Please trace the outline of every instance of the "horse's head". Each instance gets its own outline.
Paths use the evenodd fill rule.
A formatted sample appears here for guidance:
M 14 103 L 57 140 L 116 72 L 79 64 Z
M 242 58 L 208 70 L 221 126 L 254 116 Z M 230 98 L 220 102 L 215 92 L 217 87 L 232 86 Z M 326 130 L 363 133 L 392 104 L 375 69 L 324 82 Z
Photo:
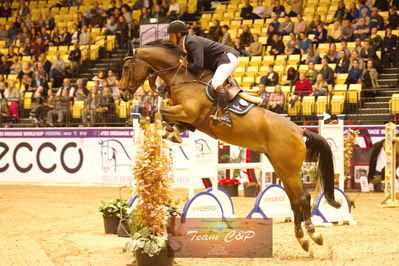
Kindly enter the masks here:
M 120 81 L 119 91 L 122 100 L 127 101 L 128 99 L 128 92 L 133 95 L 139 87 L 147 78 L 149 74 L 149 68 L 147 64 L 143 61 L 135 58 L 134 51 L 133 55 L 124 57 L 124 62 L 121 80 Z

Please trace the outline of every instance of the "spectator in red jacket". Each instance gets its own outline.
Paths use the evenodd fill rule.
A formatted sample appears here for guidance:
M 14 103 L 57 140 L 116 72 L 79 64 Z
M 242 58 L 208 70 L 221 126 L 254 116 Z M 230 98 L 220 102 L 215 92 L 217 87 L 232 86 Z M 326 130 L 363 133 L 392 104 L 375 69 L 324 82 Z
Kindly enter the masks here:
M 297 80 L 295 86 L 295 90 L 294 94 L 300 96 L 306 96 L 311 94 L 312 92 L 312 85 L 308 79 L 307 80 L 304 73 L 300 73 L 299 78 L 299 80 Z

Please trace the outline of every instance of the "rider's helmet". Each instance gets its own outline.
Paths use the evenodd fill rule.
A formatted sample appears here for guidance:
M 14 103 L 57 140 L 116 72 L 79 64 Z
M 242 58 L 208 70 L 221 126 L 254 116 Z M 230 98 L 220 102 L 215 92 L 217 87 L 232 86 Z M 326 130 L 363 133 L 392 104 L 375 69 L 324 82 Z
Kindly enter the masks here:
M 176 33 L 188 33 L 188 28 L 186 24 L 183 21 L 179 20 L 175 20 L 170 23 L 167 29 L 167 33 L 169 34 Z

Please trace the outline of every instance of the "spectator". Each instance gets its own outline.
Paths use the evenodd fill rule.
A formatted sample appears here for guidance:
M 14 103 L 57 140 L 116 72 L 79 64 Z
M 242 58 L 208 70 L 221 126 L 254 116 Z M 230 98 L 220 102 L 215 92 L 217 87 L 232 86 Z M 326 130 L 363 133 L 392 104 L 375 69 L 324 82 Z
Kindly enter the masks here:
M 10 118 L 11 116 L 10 112 L 10 108 L 8 104 L 6 99 L 1 97 L 0 98 L 0 122 L 4 123 L 8 123 L 3 126 L 6 127 L 10 127 L 12 124 L 12 122 L 10 122 Z
M 299 14 L 303 15 L 303 4 L 302 0 L 287 0 L 286 3 L 291 6 L 291 10 L 289 14 L 287 14 L 291 17 L 295 17 Z
M 76 87 L 75 100 L 78 101 L 84 101 L 87 97 L 89 93 L 89 91 L 86 87 L 82 79 L 78 79 L 76 83 L 77 89 Z
M 106 10 L 108 11 L 105 11 L 105 15 L 106 14 L 108 18 L 114 15 L 115 8 L 116 9 L 117 9 L 116 5 L 116 1 L 112 0 L 111 3 L 111 7 Z
M 65 27 L 64 26 L 62 34 L 60 36 L 60 45 L 65 45 L 67 46 L 71 44 L 71 35 L 68 31 L 68 29 L 69 28 Z
M 79 37 L 79 45 L 90 45 L 91 42 L 90 41 L 91 37 L 90 32 L 87 31 L 87 26 L 84 25 L 82 28 L 82 31 Z
M 8 18 L 11 17 L 12 13 L 12 8 L 11 10 L 10 3 L 8 1 L 4 1 L 6 2 L 3 2 L 3 4 L 0 8 L 0 17 Z
M 30 75 L 26 74 L 22 74 L 20 79 L 21 81 L 20 90 L 23 92 L 28 92 L 29 90 L 30 85 L 31 83 L 32 77 Z M 21 70 L 20 74 L 22 73 L 23 73 Z
M 250 4 L 250 1 L 249 0 L 245 0 L 245 6 L 242 8 L 241 13 L 241 17 L 244 19 L 252 19 L 252 16 L 253 8 Z
M 26 17 L 29 13 L 30 15 L 30 10 L 28 6 L 26 4 L 24 0 L 20 0 L 19 3 L 19 5 L 17 9 L 17 14 L 23 17 Z
M 308 38 L 304 32 L 302 32 L 298 35 L 300 36 L 299 42 L 299 46 L 302 55 L 307 53 L 308 50 L 311 46 L 312 48 L 312 41 L 309 39 Z
M 317 30 L 314 33 L 314 37 L 313 41 L 316 45 L 317 48 L 320 42 L 321 43 L 325 43 L 327 40 L 327 31 L 322 24 L 321 24 L 317 26 Z
M 295 82 L 295 87 L 294 94 L 295 96 L 290 101 L 290 106 L 292 107 L 297 99 L 299 98 L 297 97 L 301 97 L 310 95 L 312 92 L 312 86 L 309 80 L 307 80 L 304 73 L 300 73 L 299 75 L 299 79 Z
M 14 56 L 12 59 L 12 63 L 10 67 L 10 73 L 8 74 L 18 75 L 21 70 L 21 65 L 19 61 L 19 57 L 18 56 Z
M 284 17 L 286 12 L 284 6 L 282 6 L 279 0 L 275 0 L 274 2 L 274 6 L 272 10 L 272 17 L 274 13 L 275 14 L 279 17 Z
M 248 25 L 243 25 L 243 31 L 241 35 L 240 34 L 240 38 L 241 44 L 245 47 L 247 47 L 254 41 Z
M 372 48 L 376 51 L 381 50 L 382 42 L 383 41 L 380 35 L 378 35 L 377 30 L 374 26 L 371 30 L 371 35 L 369 41 Z
M 292 86 L 294 86 L 299 77 L 298 71 L 293 68 L 294 67 L 290 67 L 287 72 L 287 79 L 284 83 L 284 85 L 289 85 L 291 91 Z
M 376 0 L 374 4 L 374 7 L 376 7 L 381 11 L 388 11 L 389 4 L 390 0 Z
M 291 18 L 287 15 L 285 16 L 285 20 L 280 26 L 279 31 L 281 35 L 288 35 L 292 33 L 293 33 L 294 29 L 294 24 L 291 20 Z M 300 0 L 294 0 L 297 1 L 302 1 Z
M 392 28 L 387 26 L 385 30 L 386 32 L 382 45 L 382 53 L 383 63 L 384 67 L 391 67 L 391 66 L 395 67 L 397 66 L 398 56 L 397 48 L 398 44 L 398 36 L 392 34 Z
M 362 69 L 363 69 L 363 60 L 361 59 L 357 50 L 353 50 L 350 58 L 350 62 L 348 70 L 350 71 L 353 67 L 353 61 L 356 60 L 357 60 L 359 64 L 359 68 Z
M 91 79 L 94 81 L 96 81 L 100 89 L 101 88 L 103 87 L 103 81 L 105 80 L 104 75 L 104 71 L 100 70 L 97 75 L 96 75 Z
M 128 43 L 129 35 L 129 29 L 127 24 L 123 16 L 120 16 L 119 19 L 118 23 L 119 31 L 117 31 L 117 36 L 118 46 L 121 48 L 126 48 Z
M 388 24 L 392 29 L 396 29 L 399 25 L 399 16 L 396 11 L 396 8 L 394 7 L 390 7 L 389 11 L 388 20 Z
M 31 64 L 29 63 L 31 62 L 24 62 L 22 66 L 21 71 L 22 72 L 18 73 L 18 79 L 22 79 L 23 75 L 26 74 L 30 77 L 32 77 L 33 73 L 33 69 Z
M 330 65 L 330 63 L 337 63 L 340 56 L 340 55 L 336 49 L 336 47 L 335 43 L 331 43 L 330 42 L 329 49 L 324 57 Z
M 267 108 L 271 111 L 277 113 L 283 113 L 284 109 L 284 95 L 281 89 L 281 86 L 277 84 L 275 87 L 275 91 L 271 93 L 270 94 L 268 100 L 268 104 Z
M 278 73 L 274 71 L 274 66 L 273 64 L 269 64 L 269 71 L 267 74 L 267 75 L 261 77 L 259 87 L 262 88 L 266 86 L 273 86 L 277 85 L 279 81 L 279 77 Z
M 59 31 L 58 27 L 55 27 L 52 33 L 51 41 L 54 46 L 58 46 L 61 45 L 60 37 L 61 35 L 59 32 Z
M 32 44 L 31 51 L 31 55 L 38 56 L 40 54 L 45 52 L 46 50 L 46 45 L 45 45 L 40 37 L 38 37 L 33 45 Z
M 369 27 L 366 23 L 366 19 L 363 17 L 359 19 L 359 23 L 355 28 L 354 33 L 354 37 L 356 38 L 360 38 L 363 40 L 369 38 L 370 34 L 370 25 Z
M 287 55 L 296 54 L 300 54 L 301 52 L 299 46 L 299 42 L 296 38 L 296 35 L 294 33 L 290 33 L 289 35 L 290 39 L 287 43 L 284 54 L 285 53 Z
M 335 12 L 333 17 L 335 21 L 341 21 L 347 19 L 348 19 L 349 11 L 346 9 L 344 1 L 339 1 L 338 4 L 338 8 Z
M 77 12 L 77 24 L 79 29 L 80 29 L 84 26 L 88 26 L 88 21 L 87 17 L 84 16 L 82 12 Z
M 266 8 L 263 3 L 263 0 L 258 0 L 257 2 L 257 6 L 253 9 L 252 13 L 252 17 L 255 19 L 259 19 L 266 18 Z
M 79 45 L 80 44 L 76 43 L 74 45 L 74 50 L 71 51 L 69 55 L 68 60 L 70 61 L 70 65 L 71 73 L 75 73 L 79 66 L 81 59 L 81 50 L 79 49 Z
M 93 12 L 91 11 L 95 11 L 97 15 L 98 14 L 102 15 L 105 12 L 104 9 L 103 9 L 99 7 L 99 4 L 96 0 L 95 3 L 94 1 L 92 7 L 88 9 L 88 11 L 86 13 L 86 17 L 90 19 L 93 15 Z
M 65 123 L 66 119 L 68 116 L 70 104 L 70 98 L 68 95 L 68 91 L 64 90 L 61 95 L 57 95 L 55 98 L 55 105 L 52 110 L 49 111 L 47 115 L 50 126 L 54 126 L 55 120 L 56 118 L 58 124 L 61 125 Z
M 351 20 L 346 19 L 343 23 L 343 27 L 341 29 L 341 37 L 340 39 L 341 41 L 344 40 L 348 42 L 352 41 L 354 37 L 354 29 L 351 24 L 350 21 Z
M 148 9 L 146 8 L 142 8 L 141 14 L 140 17 L 140 21 L 144 20 L 145 23 L 145 21 L 149 22 L 148 21 L 151 17 L 151 15 Z
M 69 96 L 70 97 L 74 97 L 76 91 L 74 87 L 72 86 L 69 78 L 64 78 L 62 86 L 58 89 L 56 95 L 58 96 L 62 95 L 63 91 L 67 91 Z
M 338 75 L 336 74 L 343 73 L 348 73 L 349 69 L 349 66 L 350 62 L 346 55 L 345 51 L 341 50 L 340 53 L 340 57 L 337 62 L 334 75 L 335 79 Z
M 305 78 L 309 80 L 312 85 L 315 83 L 318 72 L 315 68 L 315 64 L 311 61 L 309 61 L 308 64 L 308 69 L 305 73 Z
M 360 52 L 360 56 L 367 65 L 368 60 L 369 61 L 374 61 L 374 65 L 377 66 L 379 65 L 379 60 L 374 49 L 370 46 L 370 44 L 368 40 L 366 40 L 365 42 L 364 40 L 364 45 Z
M 31 111 L 30 116 L 33 117 L 34 121 L 36 124 L 36 126 L 44 126 L 45 124 L 44 117 L 45 109 L 43 105 L 44 103 L 45 98 L 43 92 L 43 87 L 38 87 L 36 91 L 34 93 L 32 98 L 31 107 Z
M 213 26 L 211 26 L 208 31 L 207 38 L 213 41 L 218 42 L 220 38 L 218 33 L 216 32 L 216 28 Z
M 14 47 L 10 46 L 9 48 L 8 46 L 8 52 L 6 57 L 8 58 L 6 59 L 11 61 L 13 57 L 20 56 L 20 55 L 14 52 Z M 18 52 L 18 49 L 17 50 Z
M 133 27 L 133 18 L 131 13 L 124 7 L 120 10 L 122 10 L 122 14 L 121 18 L 122 16 L 124 20 L 124 23 L 125 21 L 128 28 L 128 33 Z M 118 21 L 121 22 L 121 19 Z
M 15 119 L 19 120 L 20 118 L 18 108 L 18 104 L 20 100 L 20 93 L 19 89 L 16 88 L 15 83 L 12 79 L 11 82 L 10 80 L 8 86 L 5 90 L 4 95 L 10 105 L 10 114 L 15 117 Z
M 362 9 L 361 16 L 361 17 L 356 20 L 355 19 L 352 23 L 356 24 L 354 25 L 356 26 L 361 24 L 361 23 L 360 19 L 363 18 L 364 18 L 366 22 L 365 24 L 368 25 L 370 24 L 370 16 L 369 18 L 368 13 L 366 9 Z
M 284 54 L 285 48 L 285 47 L 284 43 L 280 39 L 279 35 L 274 35 L 273 38 L 273 42 L 272 40 L 271 46 L 270 55 L 274 55 L 275 56 L 279 55 Z
M 378 9 L 377 7 L 373 7 L 372 9 L 369 26 L 372 28 L 375 27 L 378 29 L 376 30 L 380 30 L 384 29 L 384 20 L 382 16 L 378 14 Z
M 31 35 L 28 28 L 27 27 L 23 27 L 22 30 L 22 32 L 17 35 L 20 37 L 20 42 L 23 43 L 27 40 L 25 39 L 31 39 Z
M 91 126 L 95 124 L 97 119 L 97 116 L 96 109 L 100 106 L 101 102 L 101 95 L 98 93 L 96 85 L 90 89 L 90 93 L 89 94 L 85 100 L 85 106 L 83 110 L 82 111 L 82 119 L 84 126 Z
M 378 80 L 378 73 L 376 69 L 374 68 L 373 61 L 368 61 L 366 70 L 362 73 L 361 77 L 362 89 L 366 97 L 374 97 L 376 93 L 375 89 L 379 87 Z M 373 90 L 373 91 L 370 90 L 374 89 Z
M 277 32 L 279 31 L 280 27 L 279 17 L 275 14 L 272 14 L 272 23 L 271 21 L 270 25 L 273 25 Z
M 115 101 L 116 100 L 120 100 L 119 85 L 119 80 L 115 80 L 115 83 L 112 89 L 112 95 Z
M 8 45 L 9 45 L 14 41 L 17 39 L 17 34 L 19 33 L 19 29 L 14 26 L 16 25 L 12 22 L 9 22 L 9 28 L 7 32 L 8 36 Z
M 22 27 L 28 27 L 25 25 L 24 18 L 22 16 L 18 15 L 16 19 L 14 24 L 15 28 L 18 28 L 16 29 L 21 30 Z M 30 28 L 27 29 L 31 30 Z
M 46 10 L 45 13 L 45 18 L 43 22 L 43 25 L 41 26 L 45 27 L 46 30 L 50 30 L 50 31 L 54 29 L 55 25 L 55 21 L 53 15 L 52 17 L 51 12 L 50 10 Z
M 165 15 L 165 17 L 168 12 L 169 8 L 169 6 L 168 1 L 164 0 L 162 0 L 161 7 L 160 5 L 162 13 L 166 14 Z
M 313 21 L 310 24 L 308 28 L 308 33 L 310 34 L 314 34 L 317 30 L 319 25 L 324 25 L 321 19 L 321 16 L 318 14 L 316 14 Z
M 370 9 L 366 4 L 366 0 L 359 0 L 359 3 L 360 7 L 357 11 L 355 15 L 355 18 L 359 18 L 363 15 L 360 14 L 362 14 L 362 10 L 365 9 L 366 9 L 368 17 L 369 15 L 370 17 L 371 11 L 370 13 Z
M 74 22 L 72 31 L 71 36 L 71 43 L 72 45 L 80 43 L 79 42 L 79 40 L 81 32 L 80 31 L 76 23 L 75 24 Z
M 297 21 L 294 25 L 294 32 L 295 34 L 299 34 L 303 32 L 307 32 L 307 25 L 305 20 L 304 22 L 302 15 L 298 15 L 297 17 Z
M 229 29 L 230 28 L 226 25 L 223 25 L 222 28 L 223 36 L 221 42 L 221 43 L 225 45 L 230 46 L 232 47 L 233 45 L 232 40 L 228 31 Z
M 40 37 L 42 40 L 43 44 L 47 47 L 49 44 L 51 40 L 51 38 L 50 34 L 48 34 L 46 29 L 45 27 L 41 27 L 41 32 Z
M 105 123 L 106 121 L 106 117 L 109 117 L 109 115 L 115 113 L 115 103 L 111 93 L 111 90 L 108 88 L 104 88 L 102 93 L 102 97 L 100 105 L 97 109 L 96 111 L 98 115 L 98 119 L 100 123 Z
M 153 9 L 151 13 L 152 14 L 151 17 L 154 18 L 162 18 L 166 16 L 166 13 L 162 12 L 164 11 L 162 10 L 160 5 L 155 5 L 154 4 Z
M 331 67 L 330 68 L 327 61 L 324 57 L 321 62 L 322 63 L 322 67 L 319 73 L 323 75 L 323 79 L 329 84 L 335 85 L 334 84 L 334 72 Z
M 88 20 L 88 26 L 90 26 L 92 28 L 101 28 L 103 23 L 103 17 L 99 14 L 98 14 L 96 10 L 92 9 L 91 11 L 91 15 L 89 19 Z
M 234 47 L 233 48 L 240 53 L 240 56 L 251 56 L 251 54 L 245 50 L 244 44 L 243 46 L 241 43 L 241 42 L 240 38 L 236 38 L 234 43 Z
M 43 76 L 47 76 L 49 74 L 51 67 L 51 63 L 47 58 L 45 53 L 41 54 L 40 53 L 38 60 L 40 64 L 41 62 L 41 64 L 43 68 L 44 73 L 42 73 Z
M 349 72 L 348 77 L 346 83 L 347 84 L 354 84 L 361 83 L 362 70 L 359 67 L 359 61 L 356 59 L 355 59 L 351 62 L 353 62 L 353 66 L 352 68 Z
M 35 28 L 31 28 L 30 31 L 31 36 L 32 40 L 35 40 L 38 36 L 38 34 Z
M 0 70 L 0 74 L 4 75 L 8 75 L 10 72 L 10 68 L 12 63 L 9 61 L 8 61 L 6 56 L 4 55 L 1 56 Z
M 176 1 L 178 0 L 171 0 L 168 11 L 167 16 L 173 19 L 178 19 L 180 16 L 180 6 L 179 2 Z
M 195 20 L 192 24 L 192 25 L 191 29 L 192 28 L 195 35 L 199 36 L 203 36 L 203 31 L 200 26 L 198 22 L 196 21 Z
M 115 85 L 116 78 L 114 74 L 113 70 L 109 69 L 111 70 L 108 70 L 107 77 L 106 79 L 110 87 L 114 87 Z
M 254 40 L 250 45 L 248 49 L 248 52 L 253 56 L 258 56 L 262 55 L 263 47 L 263 46 L 259 41 L 259 34 L 254 34 L 253 36 Z
M 354 50 L 355 50 L 360 54 L 361 51 L 363 47 L 362 45 L 362 41 L 361 38 L 356 38 L 355 41 L 355 46 Z
M 8 40 L 8 33 L 6 29 L 4 24 L 1 24 L 0 27 L 0 40 Z
M 49 89 L 48 85 L 44 76 L 42 76 L 39 70 L 35 70 L 34 73 L 33 77 L 30 84 L 29 91 L 36 91 L 38 87 L 42 87 L 43 91 L 43 96 L 47 95 L 47 92 Z
M 328 42 L 339 42 L 340 39 L 342 35 L 341 26 L 340 22 L 339 21 L 335 21 L 328 31 L 328 39 L 327 37 Z
M 318 74 L 316 78 L 316 80 L 313 86 L 312 85 L 313 93 L 310 95 L 315 96 L 322 96 L 327 95 L 328 89 L 328 84 L 324 79 L 322 74 Z
M 268 30 L 267 33 L 267 38 L 268 36 L 267 40 L 266 45 L 269 46 L 272 44 L 273 38 L 276 34 L 277 35 L 279 36 L 278 32 L 273 24 L 269 24 Z
M 49 77 L 51 80 L 56 79 L 60 79 L 64 78 L 66 71 L 65 72 L 66 67 L 65 62 L 61 57 L 60 53 L 57 52 L 55 56 L 56 56 L 56 58 L 53 62 L 49 73 Z

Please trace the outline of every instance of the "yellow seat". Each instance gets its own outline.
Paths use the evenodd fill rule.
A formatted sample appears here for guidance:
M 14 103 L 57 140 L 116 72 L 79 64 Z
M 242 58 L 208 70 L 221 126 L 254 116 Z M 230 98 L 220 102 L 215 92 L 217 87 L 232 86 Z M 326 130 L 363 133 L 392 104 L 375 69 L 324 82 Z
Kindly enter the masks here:
M 399 113 L 399 94 L 393 94 L 391 100 L 390 98 L 389 105 L 390 113 L 395 115 Z
M 24 105 L 24 109 L 28 109 L 27 110 L 31 109 L 31 102 L 33 93 L 31 92 L 25 92 L 24 97 L 23 103 Z
M 336 84 L 332 92 L 333 95 L 336 96 L 341 96 L 346 97 L 347 89 L 347 84 Z
M 252 83 L 256 82 L 255 81 L 255 77 L 253 76 L 246 76 L 244 77 L 243 78 L 243 79 L 241 83 L 243 87 L 250 87 Z
M 315 106 L 315 96 L 304 96 L 302 100 L 302 115 L 307 115 L 305 116 L 313 115 Z
M 336 81 L 335 79 L 335 84 L 345 84 L 346 81 L 348 76 L 348 73 L 339 73 L 337 76 Z
M 84 108 L 84 101 L 75 101 L 72 107 L 72 118 L 77 119 L 81 118 L 82 109 Z
M 318 114 L 322 114 L 327 111 L 328 97 L 326 96 L 318 96 L 317 100 L 315 104 L 315 112 L 318 116 Z
M 361 96 L 361 92 L 362 88 L 361 84 L 350 84 L 347 93 L 347 102 L 350 103 L 358 103 L 360 100 Z
M 293 106 L 290 106 L 288 103 L 287 111 L 288 115 L 292 116 L 296 116 L 299 112 L 301 105 L 300 100 L 299 102 L 299 98 L 298 101 L 297 99 Z M 288 101 L 289 104 L 290 99 L 291 101 L 292 95 Z
M 334 95 L 332 96 L 331 105 L 331 114 L 339 114 L 343 113 L 344 108 L 345 96 L 338 95 Z

